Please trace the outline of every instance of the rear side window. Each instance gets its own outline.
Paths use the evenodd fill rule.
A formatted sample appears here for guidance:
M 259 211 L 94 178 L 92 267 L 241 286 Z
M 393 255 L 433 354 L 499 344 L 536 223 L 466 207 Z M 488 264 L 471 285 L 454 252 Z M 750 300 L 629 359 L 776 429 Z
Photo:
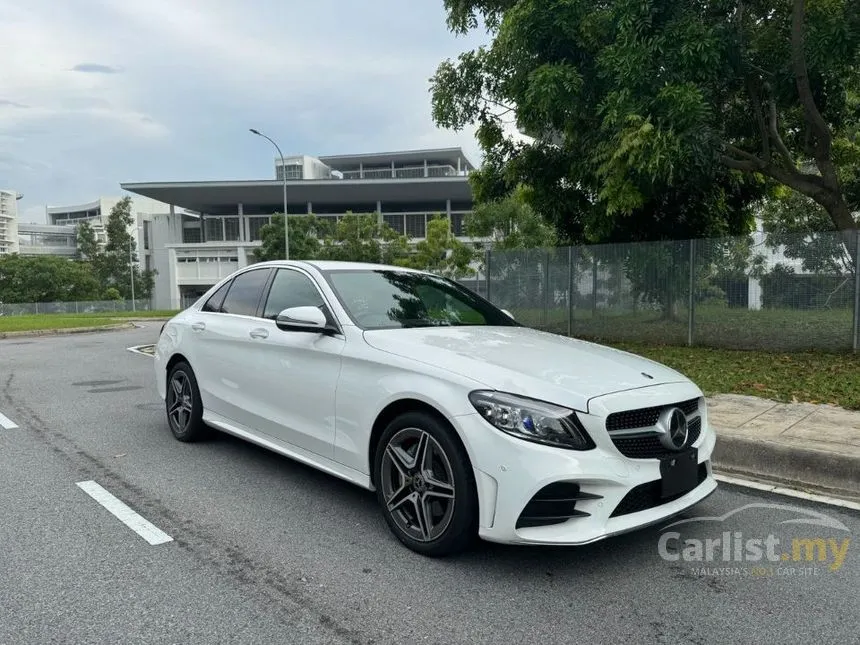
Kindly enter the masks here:
M 221 312 L 221 308 L 225 297 L 231 285 L 232 281 L 228 281 L 212 294 L 203 306 L 201 311 L 208 312 Z
M 256 316 L 262 294 L 270 273 L 270 269 L 258 269 L 243 273 L 235 277 L 221 307 L 222 313 L 250 316 Z

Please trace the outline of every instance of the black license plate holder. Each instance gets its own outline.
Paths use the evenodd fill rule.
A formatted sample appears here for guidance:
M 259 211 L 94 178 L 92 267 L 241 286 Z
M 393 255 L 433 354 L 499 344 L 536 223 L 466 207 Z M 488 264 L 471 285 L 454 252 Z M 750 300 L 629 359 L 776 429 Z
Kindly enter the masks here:
M 698 450 L 694 448 L 668 457 L 662 458 L 660 462 L 661 488 L 661 498 L 676 497 L 688 493 L 698 485 Z

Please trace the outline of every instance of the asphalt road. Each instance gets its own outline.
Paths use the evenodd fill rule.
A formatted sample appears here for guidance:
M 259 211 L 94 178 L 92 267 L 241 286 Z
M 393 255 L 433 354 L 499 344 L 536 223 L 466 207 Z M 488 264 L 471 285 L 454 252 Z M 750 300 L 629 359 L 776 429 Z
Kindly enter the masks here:
M 425 559 L 404 549 L 387 530 L 370 493 L 223 434 L 204 444 L 184 445 L 171 438 L 153 383 L 151 358 L 126 351 L 129 346 L 154 342 L 160 324 L 132 331 L 0 341 L 0 412 L 20 427 L 0 430 L 0 643 L 440 643 L 857 643 L 860 618 L 860 547 L 845 541 L 860 533 L 860 513 L 724 485 L 685 517 L 719 516 L 755 503 L 722 522 L 695 522 L 679 527 L 687 538 L 719 538 L 724 531 L 740 532 L 744 538 L 765 536 L 822 538 L 845 550 L 840 568 L 832 572 L 833 557 L 821 562 L 724 562 L 718 554 L 716 562 L 665 560 L 659 553 L 660 526 L 579 548 L 523 548 L 483 544 L 463 556 L 442 560 Z M 93 480 L 174 539 L 153 547 L 75 485 Z M 779 522 L 798 518 L 828 520 L 831 525 Z

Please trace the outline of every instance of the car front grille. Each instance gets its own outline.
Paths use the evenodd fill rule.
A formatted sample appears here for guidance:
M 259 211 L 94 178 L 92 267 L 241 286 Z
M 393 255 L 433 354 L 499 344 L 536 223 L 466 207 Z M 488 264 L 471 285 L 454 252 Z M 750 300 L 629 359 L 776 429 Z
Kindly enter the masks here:
M 673 455 L 677 453 L 664 447 L 660 441 L 659 436 L 655 434 L 612 437 L 613 442 L 617 449 L 626 457 L 636 459 L 657 459 Z M 688 440 L 687 445 L 693 445 L 698 440 L 701 433 L 702 421 L 701 417 L 695 417 L 688 422 Z
M 637 486 L 630 490 L 616 507 L 610 517 L 616 517 L 651 509 L 673 501 L 692 491 L 696 488 L 668 497 L 661 497 L 661 480 L 655 480 Z M 698 468 L 698 481 L 696 487 L 705 481 L 708 473 L 707 462 L 701 462 Z
M 695 398 L 669 406 L 659 406 L 625 411 L 610 414 L 606 421 L 606 427 L 609 432 L 614 431 L 650 427 L 656 424 L 662 411 L 669 407 L 679 407 L 688 417 L 698 412 L 700 399 Z

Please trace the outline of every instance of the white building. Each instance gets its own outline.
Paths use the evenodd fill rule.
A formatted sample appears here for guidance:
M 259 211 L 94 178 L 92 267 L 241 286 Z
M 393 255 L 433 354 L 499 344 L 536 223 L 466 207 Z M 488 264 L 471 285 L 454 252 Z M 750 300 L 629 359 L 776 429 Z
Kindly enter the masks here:
M 74 257 L 77 250 L 77 234 L 76 227 L 72 225 L 55 225 L 24 223 L 19 223 L 18 228 L 19 252 L 22 256 L 53 255 L 64 257 Z
M 221 181 L 142 183 L 123 183 L 122 188 L 135 195 L 168 205 L 165 213 L 154 215 L 140 253 L 145 268 L 157 270 L 153 307 L 160 309 L 175 309 L 187 306 L 222 278 L 254 261 L 254 249 L 260 246 L 260 229 L 271 220 L 272 214 L 283 212 L 283 169 L 286 165 L 288 196 L 288 217 L 293 218 L 308 214 L 337 220 L 349 212 L 360 214 L 374 213 L 396 231 L 414 240 L 424 238 L 428 219 L 438 214 L 447 216 L 454 235 L 463 236 L 463 217 L 472 209 L 472 193 L 467 174 L 475 168 L 458 148 L 318 157 L 298 156 L 275 162 L 275 179 L 251 181 Z
M 102 196 L 91 202 L 71 205 L 47 206 L 46 211 L 47 224 L 51 226 L 58 226 L 75 227 L 82 222 L 89 222 L 95 231 L 97 240 L 101 242 L 106 242 L 106 225 L 111 211 L 124 196 Z M 131 196 L 131 211 L 135 221 L 129 226 L 129 233 L 135 238 L 139 251 L 144 248 L 147 225 L 145 223 L 151 221 L 154 215 L 169 212 L 169 205 L 141 196 Z
M 11 190 L 0 190 L 0 256 L 19 252 L 17 201 L 22 197 L 15 191 Z

